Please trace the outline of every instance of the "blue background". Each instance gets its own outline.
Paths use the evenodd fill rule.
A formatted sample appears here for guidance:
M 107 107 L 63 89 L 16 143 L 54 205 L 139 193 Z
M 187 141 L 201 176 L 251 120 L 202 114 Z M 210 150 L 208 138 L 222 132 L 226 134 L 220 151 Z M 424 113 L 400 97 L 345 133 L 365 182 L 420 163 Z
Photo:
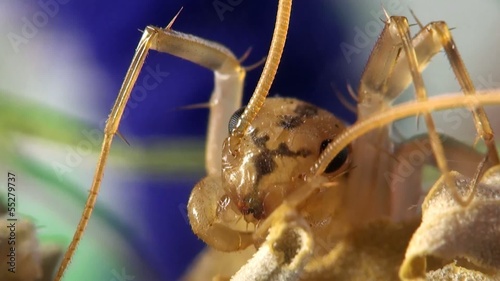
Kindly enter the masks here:
M 49 24 L 62 25 L 80 35 L 89 45 L 93 54 L 111 79 L 112 91 L 99 97 L 95 105 L 101 117 L 107 116 L 116 96 L 141 35 L 138 30 L 148 25 L 165 26 L 180 8 L 185 7 L 172 28 L 221 43 L 231 49 L 238 58 L 252 45 L 253 50 L 246 61 L 247 65 L 256 62 L 267 54 L 274 25 L 277 1 L 243 1 L 231 11 L 223 14 L 224 20 L 220 19 L 211 1 L 147 1 L 72 1 L 60 6 L 62 12 Z M 295 1 L 293 8 L 289 34 L 282 61 L 270 94 L 297 97 L 329 109 L 342 118 L 352 121 L 354 115 L 341 105 L 331 88 L 330 83 L 334 83 L 345 95 L 346 81 L 357 81 L 357 77 L 348 77 L 344 70 L 346 64 L 339 47 L 340 42 L 345 41 L 344 27 L 340 20 L 344 12 L 331 10 L 331 1 Z M 163 54 L 152 52 L 145 63 L 155 68 L 158 63 L 161 70 L 170 74 L 156 90 L 148 92 L 148 97 L 121 122 L 120 131 L 129 139 L 161 137 L 172 139 L 183 137 L 205 137 L 208 110 L 174 110 L 179 107 L 208 101 L 213 85 L 213 77 L 211 72 L 191 63 Z M 203 243 L 195 237 L 185 219 L 185 206 L 191 189 L 203 174 L 199 174 L 190 179 L 165 181 L 146 177 L 132 185 L 142 193 L 135 206 L 129 206 L 141 212 L 151 238 L 147 241 L 135 241 L 135 247 L 143 259 L 155 269 L 160 280 L 174 280 L 180 277 L 196 254 L 202 249 Z M 248 101 L 263 68 L 259 68 L 247 74 L 244 103 Z
M 183 5 L 184 9 L 174 25 L 173 29 L 222 43 L 240 57 L 251 45 L 253 50 L 245 64 L 252 64 L 267 54 L 274 24 L 277 1 L 254 1 L 244 0 L 231 11 L 224 13 L 224 20 L 220 19 L 213 5 L 214 1 L 188 0 L 102 1 L 81 1 L 69 0 L 67 4 L 61 5 L 59 14 L 50 21 L 49 26 L 60 26 L 73 31 L 87 43 L 93 58 L 99 62 L 110 81 L 110 91 L 96 97 L 88 97 L 96 100 L 95 107 L 100 120 L 108 115 L 141 35 L 139 30 L 148 25 L 165 26 Z M 331 88 L 331 82 L 346 96 L 345 84 L 349 81 L 355 89 L 362 71 L 353 64 L 349 65 L 340 50 L 340 42 L 353 43 L 353 27 L 365 28 L 367 20 L 345 22 L 354 16 L 348 8 L 338 8 L 347 5 L 347 1 L 322 0 L 308 1 L 298 1 L 294 2 L 289 34 L 282 61 L 270 95 L 290 96 L 303 99 L 328 109 L 345 120 L 352 122 L 355 116 L 341 105 Z M 147 176 L 130 184 L 141 194 L 130 208 L 140 213 L 145 230 L 150 235 L 146 242 L 133 235 L 129 238 L 142 259 L 151 265 L 159 280 L 175 280 L 182 274 L 203 245 L 192 233 L 185 216 L 185 206 L 191 189 L 203 175 L 201 171 L 190 178 L 181 177 L 167 181 Z M 154 68 L 158 63 L 162 71 L 169 72 L 169 76 L 138 105 L 121 123 L 120 130 L 130 140 L 147 140 L 158 137 L 172 139 L 190 137 L 199 138 L 201 142 L 205 136 L 207 121 L 207 110 L 175 110 L 182 106 L 206 102 L 209 98 L 213 85 L 212 73 L 200 67 L 168 55 L 151 52 L 145 64 Z M 261 72 L 260 67 L 247 74 L 244 103 L 247 102 Z M 447 19 L 428 15 L 439 9 L 435 7 L 417 10 L 418 16 L 422 15 L 423 21 Z M 34 1 L 20 0 L 20 4 L 39 10 Z M 468 26 L 452 22 L 452 26 L 459 26 L 454 35 Z M 463 13 L 455 12 L 462 17 L 471 16 L 478 17 L 467 11 Z M 350 1 L 349 5 L 363 6 L 362 1 Z M 440 72 L 436 83 L 444 86 Z M 466 41 L 478 43 L 483 41 L 461 39 L 461 45 Z M 370 11 L 380 12 L 378 7 Z M 444 69 L 450 71 L 446 62 Z M 365 60 L 361 54 L 357 59 Z M 368 14 L 369 21 L 375 20 Z

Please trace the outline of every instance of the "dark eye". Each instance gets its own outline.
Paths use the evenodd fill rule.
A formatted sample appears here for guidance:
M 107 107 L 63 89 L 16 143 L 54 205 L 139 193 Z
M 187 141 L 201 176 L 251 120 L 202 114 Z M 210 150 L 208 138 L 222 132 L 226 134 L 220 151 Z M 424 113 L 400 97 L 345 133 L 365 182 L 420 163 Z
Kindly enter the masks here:
M 341 151 L 340 151 L 328 165 L 324 172 L 325 173 L 331 173 L 336 171 L 344 165 L 348 158 L 349 151 L 348 147 L 346 147 Z M 320 154 L 325 150 L 328 145 L 332 140 L 333 139 L 326 139 L 321 143 L 320 150 Z
M 238 122 L 246 107 L 244 106 L 234 112 L 229 121 L 228 126 L 229 133 L 231 133 L 235 128 L 238 123 Z

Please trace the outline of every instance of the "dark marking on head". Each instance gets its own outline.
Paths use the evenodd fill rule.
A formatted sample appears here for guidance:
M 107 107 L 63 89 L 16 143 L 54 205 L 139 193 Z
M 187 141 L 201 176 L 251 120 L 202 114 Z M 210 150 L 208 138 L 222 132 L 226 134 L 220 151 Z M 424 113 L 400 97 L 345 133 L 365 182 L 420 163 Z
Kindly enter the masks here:
M 294 112 L 300 116 L 304 118 L 309 118 L 317 115 L 318 113 L 318 108 L 315 106 L 308 104 L 300 104 L 295 108 Z
M 254 218 L 258 220 L 262 219 L 265 215 L 262 202 L 259 198 L 258 194 L 256 193 L 252 193 L 248 195 L 243 199 L 243 205 L 241 209 L 242 213 L 245 215 L 249 215 L 249 214 L 253 215 Z
M 290 150 L 287 144 L 282 142 L 283 143 L 280 143 L 277 149 L 272 151 L 274 155 L 284 157 L 282 156 L 287 156 L 291 157 L 295 156 L 295 153 Z
M 265 217 L 264 208 L 258 189 L 259 183 L 263 176 L 273 173 L 278 166 L 274 157 L 288 157 L 293 158 L 302 157 L 306 157 L 312 154 L 311 151 L 303 148 L 296 151 L 292 151 L 286 142 L 279 143 L 278 147 L 275 149 L 270 149 L 267 147 L 267 143 L 270 139 L 269 135 L 258 136 L 258 131 L 256 128 L 251 134 L 251 138 L 253 142 L 259 149 L 259 153 L 252 158 L 253 165 L 255 170 L 255 174 L 253 186 L 253 190 L 246 194 L 242 200 L 237 203 L 238 208 L 244 215 L 252 215 L 255 219 L 259 220 Z
M 295 152 L 291 151 L 286 143 L 280 143 L 277 149 L 271 151 L 273 154 L 274 155 L 283 157 L 284 156 L 293 158 L 298 156 L 305 157 L 309 156 L 311 153 L 311 151 L 306 149 L 301 149 Z
M 255 189 L 263 175 L 272 173 L 276 168 L 277 165 L 273 157 L 288 157 L 292 158 L 301 157 L 307 157 L 313 153 L 309 150 L 305 149 L 301 149 L 297 151 L 291 151 L 287 144 L 283 142 L 279 144 L 277 148 L 273 150 L 268 149 L 265 145 L 262 151 L 257 155 L 253 159 L 256 172 Z
M 272 173 L 276 167 L 276 163 L 273 158 L 273 154 L 269 150 L 265 150 L 258 155 L 254 158 L 254 164 L 256 171 L 258 179 L 259 178 L 264 175 Z
M 270 139 L 268 135 L 266 135 L 259 137 L 257 136 L 258 132 L 258 129 L 255 129 L 251 134 L 252 141 L 253 141 L 256 146 L 262 149 L 267 149 L 266 144 L 269 139 Z
M 301 149 L 297 151 L 296 154 L 297 155 L 305 158 L 306 157 L 312 154 L 313 153 L 309 150 L 307 149 Z
M 286 130 L 291 130 L 300 126 L 305 122 L 305 119 L 310 118 L 318 114 L 318 108 L 312 105 L 306 104 L 301 103 L 294 108 L 294 113 L 298 115 L 283 115 L 279 116 L 278 126 L 279 126 Z
M 279 118 L 278 126 L 279 126 L 286 130 L 290 130 L 295 128 L 298 127 L 304 123 L 303 117 L 302 116 L 282 115 Z

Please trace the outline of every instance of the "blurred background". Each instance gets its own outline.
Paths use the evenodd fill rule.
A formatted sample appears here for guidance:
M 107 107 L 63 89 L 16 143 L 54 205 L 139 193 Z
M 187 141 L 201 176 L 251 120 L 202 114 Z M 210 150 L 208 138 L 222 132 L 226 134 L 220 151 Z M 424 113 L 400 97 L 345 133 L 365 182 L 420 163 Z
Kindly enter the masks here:
M 15 172 L 18 180 L 18 212 L 34 220 L 42 243 L 58 244 L 65 249 L 71 238 L 82 210 L 97 160 L 105 120 L 115 99 L 144 27 L 148 25 L 166 26 L 182 6 L 183 10 L 173 26 L 177 30 L 222 43 L 240 57 L 250 46 L 253 50 L 244 64 L 249 65 L 267 55 L 276 13 L 276 1 L 176 0 L 116 1 L 20 0 L 0 2 L 0 170 L 3 188 L 7 181 L 7 171 Z M 208 111 L 204 109 L 184 110 L 180 107 L 208 101 L 213 85 L 213 76 L 210 71 L 168 55 L 151 52 L 144 67 L 158 71 L 158 86 L 141 96 L 133 93 L 119 129 L 131 146 L 116 138 L 108 164 L 98 204 L 82 242 L 64 280 L 118 280 L 124 272 L 136 280 L 177 280 L 204 245 L 192 234 L 186 215 L 186 203 L 192 188 L 204 175 L 204 145 Z M 383 12 L 379 1 L 295 1 L 288 38 L 280 67 L 270 95 L 297 97 L 329 109 L 350 124 L 356 116 L 340 103 L 331 86 L 347 97 L 346 84 L 350 84 L 356 89 L 369 53 L 382 28 Z M 499 18 L 500 5 L 496 0 L 483 1 L 479 4 L 468 1 L 410 1 L 386 0 L 381 2 L 389 14 L 409 16 L 410 7 L 424 24 L 434 20 L 445 20 L 453 30 L 455 41 L 478 89 L 500 88 Z M 423 76 L 430 94 L 456 92 L 460 90 L 444 54 L 438 54 Z M 445 132 L 469 142 L 474 140 L 472 123 L 468 120 Z M 258 68 L 247 74 L 244 103 L 248 101 L 262 69 Z M 415 120 L 409 120 L 397 127 L 407 138 L 415 133 Z M 439 128 L 449 128 L 445 117 Z M 148 74 L 144 72 L 138 81 Z

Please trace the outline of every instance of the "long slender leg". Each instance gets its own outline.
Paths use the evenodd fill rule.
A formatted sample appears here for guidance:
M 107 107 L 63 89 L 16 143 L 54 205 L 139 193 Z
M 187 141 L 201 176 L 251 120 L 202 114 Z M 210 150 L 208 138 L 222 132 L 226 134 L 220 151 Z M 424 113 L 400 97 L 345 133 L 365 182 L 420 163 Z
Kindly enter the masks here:
M 234 111 L 240 107 L 242 98 L 244 79 L 246 74 L 245 70 L 240 64 L 239 60 L 227 49 L 219 44 L 212 42 L 187 34 L 182 33 L 169 29 L 161 29 L 154 27 L 148 26 L 145 32 L 155 32 L 157 38 L 152 41 L 151 49 L 177 56 L 190 61 L 214 71 L 214 89 L 210 101 L 210 114 L 208 130 L 206 153 L 206 167 L 208 175 L 220 174 L 221 169 L 220 160 L 222 156 L 222 144 L 227 135 L 227 123 Z
M 221 157 L 221 150 L 220 146 L 226 127 L 218 124 L 225 123 L 219 120 L 228 119 L 230 115 L 241 103 L 242 90 L 245 71 L 240 65 L 237 59 L 226 49 L 220 45 L 189 35 L 177 32 L 167 28 L 163 29 L 158 27 L 148 26 L 144 31 L 124 80 L 116 101 L 108 118 L 104 131 L 104 138 L 94 177 L 82 216 L 72 241 L 67 250 L 54 280 L 60 280 L 72 257 L 88 223 L 96 201 L 102 179 L 105 166 L 113 138 L 116 133 L 126 105 L 149 50 L 154 50 L 171 54 L 191 61 L 214 71 L 215 75 L 215 88 L 211 102 L 212 108 L 210 120 L 209 139 L 209 147 L 207 151 L 207 170 L 209 174 L 216 174 L 220 169 L 219 161 L 213 160 Z
M 401 92 L 407 88 L 412 81 L 411 73 L 408 68 L 408 58 L 406 54 L 400 52 L 401 44 L 390 32 L 384 29 L 371 55 L 362 77 L 359 89 L 359 93 L 360 103 L 369 105 L 375 110 L 384 108 L 376 108 L 377 103 L 373 103 L 374 96 L 384 101 L 384 105 L 386 105 L 394 100 Z M 445 22 L 440 21 L 430 23 L 421 29 L 412 40 L 420 72 L 424 70 L 432 58 L 443 49 L 446 53 L 456 77 L 465 94 L 475 94 L 476 91 L 449 30 Z M 492 142 L 493 133 L 487 117 L 482 107 L 479 107 L 473 111 L 478 131 L 485 141 L 490 151 L 491 151 L 489 156 L 492 163 L 498 163 L 498 157 L 496 152 L 496 148 Z M 365 110 L 359 114 L 361 119 L 371 115 L 369 110 Z M 386 58 L 381 61 L 380 57 Z
M 427 100 L 427 96 L 425 86 L 418 65 L 417 55 L 411 41 L 407 19 L 403 17 L 392 17 L 391 20 L 394 20 L 397 31 L 402 40 L 403 48 L 408 59 L 408 63 L 412 78 L 416 93 L 417 101 L 423 101 Z M 449 176 L 449 168 L 444 153 L 444 149 L 438 134 L 435 128 L 435 124 L 429 111 L 424 114 L 424 119 L 427 126 L 429 138 L 431 143 L 432 150 L 434 151 L 436 161 L 441 173 L 445 176 L 445 180 L 452 193 L 454 198 L 459 202 L 463 202 L 454 186 L 454 184 Z
M 365 69 L 359 88 L 359 121 L 364 120 L 375 114 L 387 109 L 392 101 L 413 81 L 417 91 L 417 99 L 421 101 L 426 99 L 425 89 L 420 73 L 427 65 L 432 57 L 444 47 L 453 68 L 463 89 L 466 94 L 474 94 L 475 90 L 463 63 L 454 44 L 448 29 L 443 22 L 435 22 L 426 26 L 410 41 L 408 24 L 405 18 L 399 17 L 391 17 L 376 44 Z M 377 206 L 385 206 L 384 198 L 388 198 L 387 181 L 381 176 L 388 163 L 388 158 L 381 154 L 380 150 L 390 150 L 391 143 L 387 138 L 387 128 L 382 128 L 362 137 L 356 141 L 353 155 L 356 168 L 353 172 L 364 177 L 353 175 L 346 201 L 352 205 L 363 206 L 373 206 L 366 211 L 372 215 L 384 215 L 387 210 Z M 482 107 L 478 107 L 473 111 L 478 131 L 487 144 L 490 163 L 498 163 L 498 158 L 492 135 L 491 127 Z M 438 144 L 439 139 L 436 134 L 432 120 L 424 114 L 437 158 L 437 164 L 443 172 L 447 171 L 447 165 L 442 153 L 442 146 Z M 359 213 L 355 213 L 352 217 L 362 217 Z M 456 199 L 463 203 L 456 195 Z M 368 179 L 368 183 L 362 181 Z
M 440 21 L 434 22 L 427 25 L 416 35 L 412 41 L 418 61 L 418 66 L 421 72 L 426 67 L 432 57 L 443 48 L 457 79 L 465 95 L 475 95 L 476 91 L 457 48 L 454 42 L 451 34 L 445 22 Z M 489 121 L 484 111 L 483 107 L 478 107 L 472 110 L 478 133 L 484 140 L 488 149 L 488 154 L 489 162 L 494 165 L 499 163 L 498 153 L 494 142 L 492 129 Z M 395 65 L 393 74 L 387 82 L 389 86 L 386 96 L 390 98 L 394 98 L 402 91 L 406 88 L 411 81 L 411 77 L 407 67 L 407 57 L 404 53 Z
M 417 101 L 423 101 L 427 100 L 427 96 L 425 86 L 418 65 L 417 55 L 411 41 L 407 19 L 403 17 L 391 17 L 395 24 L 398 33 L 402 40 L 403 48 L 408 59 L 408 63 L 416 93 Z M 449 175 L 449 169 L 448 164 L 445 158 L 444 149 L 438 135 L 432 118 L 430 112 L 426 112 L 424 115 L 424 119 L 427 125 L 429 138 L 431 142 L 432 149 L 434 152 L 437 165 L 444 176 L 445 181 L 452 195 L 456 201 L 462 205 L 466 205 L 456 189 L 454 183 Z
M 355 224 L 380 217 L 389 216 L 390 211 L 388 201 L 390 197 L 389 184 L 381 175 L 390 164 L 391 159 L 384 151 L 391 151 L 392 144 L 388 137 L 388 128 L 384 126 L 357 139 L 353 144 L 353 150 L 352 154 L 353 164 L 356 168 L 352 170 L 349 181 L 344 201 L 346 205 L 348 220 Z M 401 54 L 401 39 L 395 34 L 394 23 L 388 19 L 384 28 L 370 56 L 361 79 L 358 91 L 358 122 L 365 120 L 376 114 L 389 108 L 393 98 L 387 95 L 391 85 L 387 82 L 394 73 L 394 69 Z M 322 173 L 322 168 L 317 171 Z M 328 163 L 326 158 L 324 163 Z
M 385 28 L 373 51 L 363 75 L 359 89 L 360 107 L 360 119 L 364 119 L 374 112 L 381 111 L 405 89 L 406 89 L 413 80 L 408 67 L 408 58 L 406 54 L 400 52 L 401 44 L 389 31 L 391 29 Z M 475 94 L 475 89 L 468 73 L 445 22 L 433 22 L 423 27 L 412 40 L 417 59 L 418 71 L 423 71 L 434 55 L 444 48 L 453 70 L 465 94 Z M 479 107 L 473 111 L 478 131 L 485 141 L 489 150 L 489 156 L 491 163 L 495 164 L 499 163 L 497 152 L 492 139 L 493 133 L 487 117 L 482 107 Z M 378 107 L 374 101 L 381 100 L 382 105 Z M 367 107 L 373 109 L 368 111 Z M 382 55 L 385 59 L 381 60 Z
M 466 95 L 470 95 L 475 94 L 475 90 L 455 47 L 448 29 L 443 22 L 438 22 L 429 24 L 428 31 L 436 31 L 436 37 L 440 39 L 440 44 L 443 45 L 447 53 L 451 64 Z M 417 55 L 413 46 L 410 41 L 408 21 L 404 17 L 391 17 L 396 23 L 399 35 L 401 36 L 406 56 L 409 64 L 413 82 L 417 93 L 417 100 L 424 101 L 427 99 L 424 83 L 418 66 Z M 450 192 L 459 205 L 465 206 L 467 202 L 459 195 L 454 183 L 449 175 L 449 171 L 442 144 L 436 131 L 430 113 L 426 113 L 424 116 L 428 129 L 429 136 L 437 164 L 443 175 L 447 186 Z M 489 149 L 489 154 L 492 158 L 493 164 L 498 164 L 498 158 L 496 148 L 492 143 L 493 139 L 493 134 L 487 117 L 482 107 L 478 107 L 473 110 L 473 114 L 476 122 L 476 127 L 479 133 L 486 142 Z

